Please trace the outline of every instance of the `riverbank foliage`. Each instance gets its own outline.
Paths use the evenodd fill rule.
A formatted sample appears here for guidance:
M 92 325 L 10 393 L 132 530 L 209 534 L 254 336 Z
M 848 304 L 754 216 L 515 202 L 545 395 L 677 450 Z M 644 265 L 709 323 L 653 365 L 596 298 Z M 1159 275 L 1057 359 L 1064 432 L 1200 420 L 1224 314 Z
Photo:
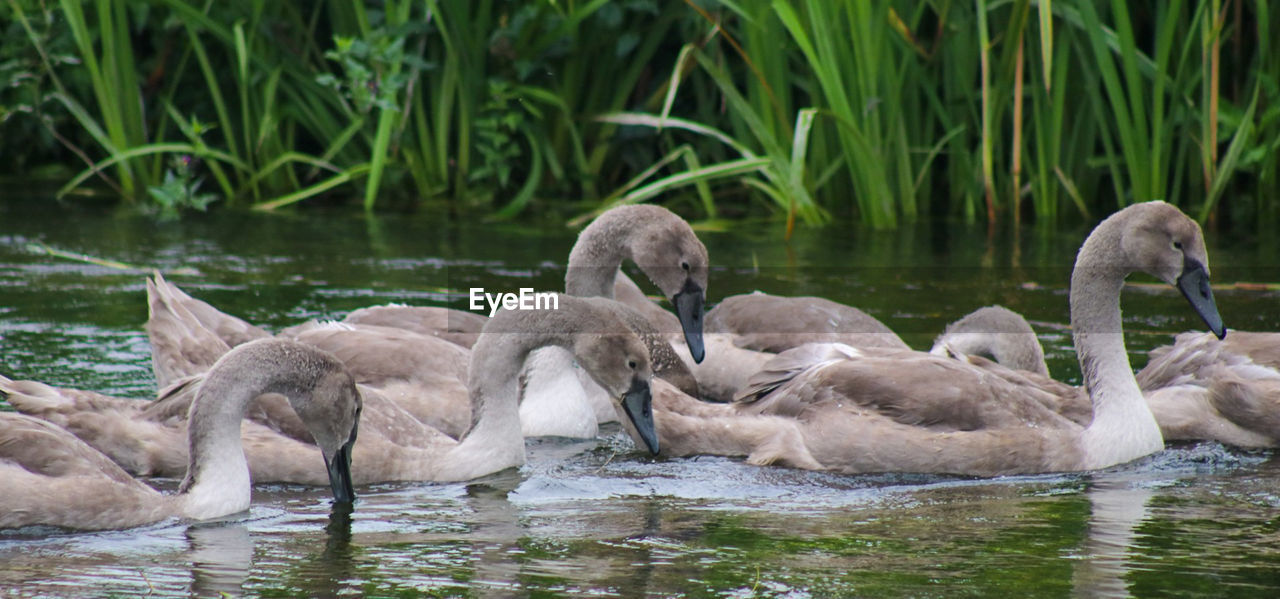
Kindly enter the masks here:
M 588 214 L 614 203 L 660 199 L 704 218 L 774 215 L 791 224 L 855 220 L 883 229 L 934 214 L 1046 225 L 1101 216 L 1131 202 L 1164 198 L 1203 219 L 1261 220 L 1275 212 L 1280 141 L 1280 51 L 1268 37 L 1280 28 L 1267 0 L 1171 0 L 1167 2 L 1030 0 L 721 0 L 416 0 L 298 2 L 290 0 L 0 0 L 0 178 L 57 180 L 60 196 L 93 192 L 169 213 L 214 202 L 265 210 L 318 202 L 358 202 L 371 209 L 428 203 L 503 218 L 548 208 Z

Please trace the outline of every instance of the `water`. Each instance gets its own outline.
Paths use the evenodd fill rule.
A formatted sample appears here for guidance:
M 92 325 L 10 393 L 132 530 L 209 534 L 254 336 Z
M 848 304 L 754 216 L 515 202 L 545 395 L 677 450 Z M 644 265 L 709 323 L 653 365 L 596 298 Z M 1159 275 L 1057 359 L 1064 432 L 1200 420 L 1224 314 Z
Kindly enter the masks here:
M 849 476 L 755 467 L 723 458 L 655 460 L 636 452 L 615 427 L 600 441 L 530 440 L 528 465 L 467 484 L 396 484 L 362 489 L 354 513 L 333 512 L 324 489 L 272 485 L 256 489 L 250 513 L 192 526 L 172 521 L 140 529 L 84 535 L 42 530 L 0 534 L 0 595 L 117 596 L 157 595 L 366 596 L 461 595 L 767 597 L 877 596 L 1112 595 L 1269 596 L 1280 590 L 1280 467 L 1269 452 L 1246 452 L 1209 444 L 1186 445 L 1101 473 L 979 479 L 903 475 Z M 436 214 L 387 215 L 377 218 L 341 211 L 268 216 L 220 213 L 167 223 L 84 206 L 54 207 L 39 198 L 0 204 L 0 373 L 142 399 L 154 392 L 145 334 L 144 277 L 149 268 L 190 272 L 169 277 L 188 292 L 249 320 L 272 328 L 386 301 L 464 307 L 467 287 L 559 289 L 574 232 L 563 227 L 460 224 Z M 987 238 L 981 229 L 935 223 L 889 234 L 845 229 L 802 231 L 787 245 L 773 225 L 702 234 L 714 263 L 709 300 L 755 289 L 822 296 L 861 306 L 923 349 L 950 319 L 995 301 L 1025 313 L 1041 333 L 1055 377 L 1078 382 L 1065 308 L 1067 272 L 1084 230 L 1041 236 Z M 1201 326 L 1176 291 L 1135 285 L 1122 299 L 1132 361 L 1140 368 L 1147 349 L 1168 342 L 1172 333 Z M 1273 242 L 1209 234 L 1215 282 L 1280 281 Z M 1277 290 L 1219 289 L 1216 298 L 1229 327 L 1280 331 Z M 125 262 L 139 269 L 119 269 L 48 255 L 43 247 Z

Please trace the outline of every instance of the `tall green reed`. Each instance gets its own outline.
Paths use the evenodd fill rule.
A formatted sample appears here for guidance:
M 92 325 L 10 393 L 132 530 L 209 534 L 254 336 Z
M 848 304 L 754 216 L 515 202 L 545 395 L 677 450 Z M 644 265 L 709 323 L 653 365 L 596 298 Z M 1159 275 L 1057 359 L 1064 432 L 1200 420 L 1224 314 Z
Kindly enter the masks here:
M 201 204 L 212 190 L 228 201 L 270 210 L 322 195 L 356 197 L 365 208 L 408 202 L 440 202 L 504 217 L 565 202 L 602 206 L 619 201 L 684 201 L 708 218 L 771 210 L 793 221 L 817 224 L 848 215 L 885 229 L 930 214 L 1053 225 L 1069 218 L 1089 218 L 1134 201 L 1164 197 L 1203 217 L 1246 210 L 1233 196 L 1251 189 L 1276 189 L 1280 60 L 1269 36 L 1275 21 L 1268 1 L 1175 0 L 1165 3 L 1029 0 L 723 1 L 660 4 L 652 0 L 523 3 L 453 0 L 316 3 L 176 0 L 61 2 L 44 6 L 29 0 L 5 0 L 3 6 L 41 56 L 54 91 L 46 96 L 78 129 L 52 131 L 90 167 L 69 182 L 67 193 L 95 177 L 109 181 L 123 198 Z M 51 10 L 62 18 L 79 65 L 48 58 L 48 38 L 28 19 Z
M 142 115 L 142 101 L 135 70 L 126 7 L 123 3 L 99 0 L 90 5 L 97 14 L 96 24 L 87 18 L 84 9 L 86 4 L 72 0 L 64 0 L 58 4 L 69 26 L 89 81 L 97 113 L 85 108 L 82 101 L 71 96 L 55 75 L 54 81 L 59 90 L 55 96 L 99 145 L 109 152 L 117 152 L 140 144 L 146 135 Z M 122 160 L 115 165 L 120 191 L 126 200 L 133 200 L 137 191 L 152 181 L 153 177 L 137 162 Z M 15 16 L 22 21 L 31 43 L 38 45 L 42 42 L 26 23 L 22 5 L 15 0 L 10 0 L 9 5 Z

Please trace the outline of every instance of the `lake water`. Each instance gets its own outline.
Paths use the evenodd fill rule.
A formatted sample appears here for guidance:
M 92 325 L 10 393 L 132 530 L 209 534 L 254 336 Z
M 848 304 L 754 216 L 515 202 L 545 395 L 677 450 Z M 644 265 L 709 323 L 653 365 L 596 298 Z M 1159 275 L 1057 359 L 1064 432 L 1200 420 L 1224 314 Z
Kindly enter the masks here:
M 528 465 L 466 484 L 400 484 L 361 488 L 353 513 L 332 512 L 327 490 L 285 486 L 258 487 L 251 511 L 222 521 L 192 525 L 172 522 L 126 531 L 86 534 L 45 531 L 0 534 L 0 596 L 252 595 L 257 596 L 676 596 L 699 597 L 949 596 L 1275 596 L 1280 590 L 1280 466 L 1270 452 L 1247 452 L 1210 444 L 1182 445 L 1106 472 L 988 479 L 897 475 L 851 476 L 757 467 L 722 458 L 656 459 L 641 454 L 614 428 L 601 441 L 530 440 Z M 465 307 L 466 288 L 560 290 L 564 263 L 576 232 L 559 225 L 460 224 L 435 214 L 380 215 L 316 210 L 294 215 L 196 214 L 171 222 L 37 198 L 0 200 L 0 373 L 142 399 L 154 393 L 147 339 L 144 275 L 159 267 L 192 295 L 272 329 L 387 301 Z M 1027 315 L 1043 338 L 1054 377 L 1079 382 L 1067 326 L 1066 283 L 1074 252 L 1087 230 L 988 238 L 982 228 L 936 223 L 885 234 L 843 227 L 800 232 L 787 244 L 777 224 L 742 225 L 729 232 L 700 232 L 714 262 L 708 300 L 757 289 L 792 295 L 820 295 L 862 307 L 923 349 L 946 323 L 981 305 L 1001 303 Z M 1122 299 L 1133 366 L 1145 364 L 1145 351 L 1201 324 L 1175 290 L 1135 284 Z M 1280 253 L 1275 242 L 1209 233 L 1214 284 L 1280 281 Z M 1280 291 L 1234 286 L 1216 291 L 1221 314 L 1232 328 L 1280 331 Z M 104 266 L 50 254 L 46 248 L 118 261 L 138 268 Z

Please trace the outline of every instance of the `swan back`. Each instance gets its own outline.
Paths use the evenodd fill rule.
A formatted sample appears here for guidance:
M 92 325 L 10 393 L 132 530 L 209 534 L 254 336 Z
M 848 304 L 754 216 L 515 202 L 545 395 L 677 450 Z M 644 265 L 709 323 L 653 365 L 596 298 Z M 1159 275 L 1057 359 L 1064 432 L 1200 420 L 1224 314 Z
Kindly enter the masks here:
M 393 399 L 420 421 L 456 438 L 468 429 L 472 417 L 466 383 L 471 351 L 459 345 L 438 337 L 387 327 L 342 322 L 321 324 L 295 330 L 296 340 L 332 353 L 342 361 L 360 384 L 378 388 L 388 397 Z
M 5 482 L 0 487 L 0 528 L 46 525 L 65 528 L 104 529 L 136 526 L 162 519 L 172 514 L 172 507 L 161 494 L 134 479 L 108 458 L 63 429 L 51 423 L 21 414 L 0 412 L 0 474 Z
M 191 297 L 176 286 L 168 282 L 158 271 L 153 274 L 154 293 L 160 301 L 171 306 L 180 306 L 205 328 L 221 339 L 229 346 L 234 347 L 249 341 L 270 337 L 270 333 L 239 318 L 222 312 L 204 301 Z
M 733 333 L 737 335 L 736 343 L 744 348 L 777 353 L 807 343 L 837 342 L 860 348 L 910 349 L 889 327 L 861 310 L 823 298 L 809 296 L 787 297 L 756 293 L 727 297 L 707 313 L 706 324 L 708 332 Z
M 473 346 L 480 331 L 486 322 L 486 318 L 480 315 L 465 311 L 436 307 L 420 307 L 397 305 L 382 305 L 358 309 L 345 316 L 343 323 L 371 325 L 398 329 L 440 338 L 468 349 Z

